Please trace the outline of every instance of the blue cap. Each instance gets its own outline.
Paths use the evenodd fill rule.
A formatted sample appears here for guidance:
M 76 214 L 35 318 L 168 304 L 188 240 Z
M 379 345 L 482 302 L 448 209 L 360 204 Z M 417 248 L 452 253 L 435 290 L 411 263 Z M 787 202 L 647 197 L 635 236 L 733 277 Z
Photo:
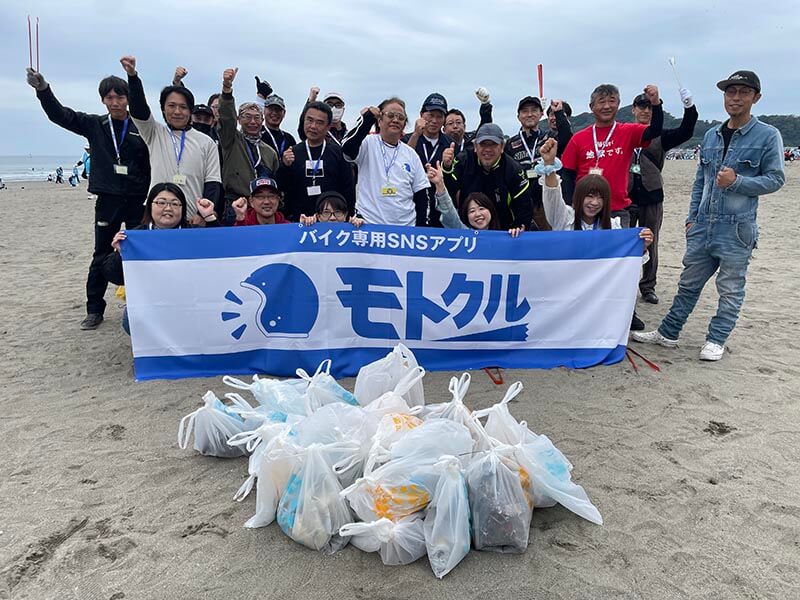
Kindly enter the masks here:
M 272 188 L 276 191 L 280 191 L 277 183 L 273 178 L 263 177 L 252 180 L 250 184 L 250 195 L 253 195 L 259 188 L 264 187 L 268 187 Z

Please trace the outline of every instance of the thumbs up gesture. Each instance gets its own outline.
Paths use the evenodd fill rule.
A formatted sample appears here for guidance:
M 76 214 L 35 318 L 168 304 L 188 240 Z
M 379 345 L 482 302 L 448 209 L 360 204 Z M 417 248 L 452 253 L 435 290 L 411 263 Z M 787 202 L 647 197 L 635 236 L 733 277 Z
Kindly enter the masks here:
M 444 167 L 449 169 L 452 165 L 454 161 L 455 155 L 455 144 L 456 143 L 452 142 L 449 147 L 443 151 L 442 158 L 442 163 Z
M 288 147 L 284 152 L 282 157 L 282 161 L 285 166 L 289 167 L 294 163 L 295 157 L 292 147 Z

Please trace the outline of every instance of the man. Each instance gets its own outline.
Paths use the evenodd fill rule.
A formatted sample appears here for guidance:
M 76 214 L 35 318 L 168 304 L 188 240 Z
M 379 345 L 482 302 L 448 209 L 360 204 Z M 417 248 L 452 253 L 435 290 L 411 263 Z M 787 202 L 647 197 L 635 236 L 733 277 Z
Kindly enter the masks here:
M 295 145 L 296 141 L 293 136 L 289 133 L 280 129 L 280 126 L 285 116 L 285 103 L 282 97 L 275 94 L 270 94 L 264 98 L 264 121 L 265 127 L 262 128 L 262 140 L 272 147 L 275 151 L 279 159 L 283 158 L 283 153 L 289 148 Z
M 477 130 L 466 132 L 466 118 L 463 112 L 457 109 L 453 108 L 446 113 L 443 131 L 455 144 L 454 151 L 456 155 L 466 151 L 472 151 L 474 146 L 473 141 Z M 482 87 L 476 90 L 475 94 L 480 102 L 479 112 L 480 120 L 478 128 L 484 124 L 492 122 L 492 113 L 493 107 L 490 101 L 489 91 L 486 88 Z
M 332 114 L 332 121 L 328 133 L 328 138 L 340 145 L 347 132 L 347 128 L 342 120 L 345 109 L 345 103 L 341 94 L 337 92 L 328 92 L 323 98 L 322 102 L 331 108 Z M 315 102 L 319 99 L 320 88 L 316 86 L 310 88 L 308 98 L 301 114 L 298 127 L 299 140 L 306 140 L 305 133 L 305 111 L 310 104 Z
M 259 178 L 252 181 L 250 185 L 250 193 L 248 198 L 240 198 L 233 202 L 232 206 L 236 215 L 235 226 L 283 224 L 287 222 L 282 213 L 278 211 L 282 197 L 276 181 L 271 178 Z
M 445 184 L 457 207 L 471 192 L 481 192 L 487 195 L 496 205 L 501 228 L 505 230 L 520 227 L 530 230 L 533 215 L 529 181 L 519 164 L 504 152 L 504 137 L 501 128 L 495 124 L 485 124 L 478 129 L 474 142 L 474 152 L 465 152 L 454 160 L 449 152 L 442 164 L 445 175 Z
M 630 217 L 627 208 L 631 202 L 628 196 L 628 174 L 635 147 L 647 147 L 651 140 L 660 135 L 663 122 L 663 113 L 657 87 L 649 84 L 643 91 L 652 105 L 652 119 L 650 125 L 634 123 L 620 123 L 615 120 L 620 104 L 619 88 L 610 84 L 602 84 L 592 92 L 589 105 L 596 123 L 574 134 L 564 150 L 562 157 L 563 165 L 562 176 L 567 185 L 566 202 L 571 205 L 574 183 L 589 173 L 602 175 L 608 180 L 611 190 L 611 202 L 612 216 L 619 216 L 623 227 L 629 227 Z
M 449 148 L 452 152 L 455 148 L 455 143 L 447 136 L 441 132 L 448 109 L 445 97 L 437 93 L 432 93 L 423 102 L 420 112 L 420 118 L 416 121 L 414 131 L 404 136 L 403 141 L 416 151 L 423 165 L 435 165 L 442 160 L 443 152 Z M 441 227 L 440 216 L 435 203 L 435 187 L 431 184 L 428 189 L 428 214 L 427 225 L 431 227 Z
M 192 128 L 190 122 L 194 99 L 190 91 L 183 86 L 166 86 L 160 94 L 160 105 L 166 125 L 158 125 L 147 103 L 142 82 L 136 70 L 136 59 L 132 56 L 124 56 L 120 61 L 128 76 L 131 116 L 149 150 L 153 183 L 172 182 L 179 186 L 184 193 L 187 203 L 187 220 L 196 225 L 203 225 L 204 221 L 197 213 L 196 200 L 204 197 L 219 206 L 221 183 L 219 157 L 216 144 L 210 137 Z
M 213 110 L 207 104 L 198 104 L 193 107 L 191 122 L 193 128 L 207 135 L 216 141 L 218 140 L 215 124 L 216 120 Z
M 698 167 L 686 223 L 686 250 L 677 293 L 669 312 L 655 331 L 632 334 L 635 341 L 676 348 L 681 330 L 696 304 L 707 281 L 717 272 L 716 285 L 720 296 L 716 315 L 710 321 L 705 343 L 700 352 L 699 360 L 716 361 L 723 357 L 727 340 L 735 326 L 744 298 L 747 268 L 758 238 L 758 229 L 756 221 L 759 195 L 772 193 L 780 189 L 785 182 L 782 137 L 777 129 L 760 121 L 751 114 L 752 107 L 761 99 L 761 82 L 753 71 L 739 70 L 716 85 L 724 94 L 724 107 L 729 117 L 724 123 L 707 131 L 702 142 Z
M 273 178 L 278 170 L 278 158 L 272 147 L 262 140 L 263 113 L 259 104 L 252 102 L 241 103 L 237 113 L 232 88 L 238 69 L 229 68 L 223 72 L 222 91 L 219 100 L 219 120 L 217 129 L 222 155 L 222 178 L 224 189 L 224 206 L 217 207 L 217 213 L 223 215 L 222 222 L 227 225 L 232 223 L 235 215 L 229 206 L 236 198 L 247 195 L 251 181 L 258 178 Z
M 653 232 L 654 238 L 649 248 L 649 260 L 644 264 L 642 277 L 639 284 L 640 293 L 644 301 L 656 305 L 659 301 L 655 291 L 658 262 L 658 237 L 663 218 L 663 180 L 661 174 L 667 152 L 692 138 L 698 114 L 688 89 L 682 88 L 680 94 L 684 108 L 684 114 L 679 128 L 661 130 L 661 135 L 653 140 L 647 148 L 635 148 L 630 170 L 628 190 L 632 203 L 629 207 L 632 228 L 638 226 L 648 228 Z M 650 101 L 643 93 L 634 98 L 632 110 L 635 122 L 645 125 L 650 125 L 652 112 Z
M 354 215 L 355 195 L 352 167 L 345 159 L 340 144 L 330 137 L 329 132 L 333 122 L 332 108 L 324 102 L 313 101 L 305 107 L 303 137 L 304 141 L 286 150 L 277 173 L 277 181 L 285 195 L 286 213 L 289 219 L 296 222 L 300 220 L 301 215 L 311 216 L 316 213 L 317 202 L 324 192 L 334 191 L 342 195 L 346 200 L 350 216 Z
M 85 330 L 95 330 L 103 320 L 106 304 L 104 297 L 108 283 L 102 271 L 102 263 L 105 256 L 113 251 L 111 241 L 123 222 L 131 228 L 140 224 L 150 181 L 150 164 L 147 147 L 129 117 L 128 110 L 129 87 L 125 81 L 117 77 L 106 77 L 99 83 L 99 95 L 108 113 L 101 115 L 77 112 L 60 104 L 42 74 L 27 68 L 27 82 L 34 88 L 42 107 L 50 120 L 60 126 L 86 138 L 91 148 L 92 168 L 87 168 L 89 179 L 88 192 L 96 195 L 95 212 L 94 249 L 86 284 L 87 301 L 86 306 L 87 315 L 79 327 Z M 64 172 L 59 166 L 57 182 Z

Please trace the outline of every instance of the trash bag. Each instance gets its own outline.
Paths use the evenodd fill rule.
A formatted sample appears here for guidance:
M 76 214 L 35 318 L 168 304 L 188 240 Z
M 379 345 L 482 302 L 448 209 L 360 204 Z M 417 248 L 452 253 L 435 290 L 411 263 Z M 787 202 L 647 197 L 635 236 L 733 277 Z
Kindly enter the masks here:
M 442 456 L 434 467 L 442 473 L 424 519 L 424 538 L 429 561 L 434 574 L 440 579 L 448 573 L 468 554 L 470 547 L 470 507 L 460 461 L 455 456 Z
M 303 381 L 268 379 L 261 379 L 254 375 L 253 383 L 249 384 L 231 376 L 223 376 L 223 383 L 237 389 L 250 391 L 261 406 L 265 409 L 304 416 L 308 414 L 306 398 L 304 394 L 307 387 L 307 382 Z
M 264 421 L 257 429 L 240 433 L 233 436 L 227 442 L 229 446 L 242 446 L 250 456 L 248 460 L 248 477 L 232 498 L 237 501 L 241 501 L 248 496 L 255 483 L 261 461 L 268 448 L 269 441 L 274 437 L 284 432 L 288 433 L 290 428 L 287 424 Z
M 203 397 L 204 405 L 181 419 L 178 431 L 178 444 L 180 448 L 187 449 L 189 440 L 194 430 L 194 449 L 204 455 L 225 458 L 229 458 L 247 455 L 245 447 L 230 446 L 226 443 L 231 437 L 244 431 L 244 420 L 219 400 L 213 392 L 209 391 Z
M 419 366 L 415 356 L 405 345 L 399 344 L 383 358 L 362 367 L 359 371 L 356 380 L 354 393 L 357 400 L 362 406 L 366 406 L 387 392 L 392 391 L 407 372 Z M 410 407 L 425 405 L 423 385 L 421 381 L 416 381 L 403 395 L 406 401 Z
M 473 545 L 478 550 L 506 553 L 523 553 L 527 548 L 532 511 L 523 489 L 518 468 L 514 462 L 500 453 L 513 453 L 513 448 L 505 447 L 503 450 L 496 448 L 475 459 L 467 469 L 466 474 L 472 520 Z
M 285 427 L 270 439 L 262 444 L 263 450 L 260 454 L 260 458 L 255 466 L 256 510 L 254 515 L 243 524 L 247 528 L 255 528 L 264 527 L 270 524 L 275 520 L 278 503 L 287 488 L 289 480 L 293 472 L 297 467 L 299 459 L 296 448 L 291 442 L 291 432 Z
M 372 443 L 364 467 L 364 472 L 372 472 L 379 462 L 383 459 L 388 459 L 392 445 L 407 433 L 423 424 L 422 420 L 412 414 L 390 413 L 383 416 L 380 421 L 376 431 L 372 438 Z
M 408 403 L 404 395 L 415 385 L 421 381 L 425 374 L 425 370 L 421 367 L 416 367 L 407 371 L 405 375 L 399 380 L 392 390 L 386 392 L 365 406 L 364 410 L 369 412 L 375 415 L 379 418 L 386 414 L 394 413 L 409 414 L 419 414 L 422 410 L 422 406 L 417 406 L 412 408 Z
M 466 371 L 459 379 L 452 377 L 449 386 L 449 390 L 453 397 L 451 401 L 439 404 L 427 405 L 423 414 L 425 420 L 442 419 L 450 420 L 465 426 L 470 432 L 475 443 L 474 451 L 480 452 L 489 450 L 492 446 L 492 442 L 480 422 L 465 405 L 463 400 L 469 388 L 471 377 Z
M 522 383 L 518 381 L 511 385 L 500 402 L 488 408 L 480 410 L 473 411 L 472 415 L 476 418 L 488 417 L 484 426 L 485 432 L 493 439 L 503 444 L 513 445 L 521 442 L 519 422 L 510 414 L 508 407 L 509 402 L 515 398 L 523 389 Z
M 344 403 L 353 406 L 360 406 L 353 394 L 338 384 L 330 374 L 332 361 L 326 358 L 318 367 L 313 376 L 309 376 L 305 370 L 298 368 L 296 372 L 299 378 L 308 384 L 305 391 L 306 403 L 306 413 L 310 414 L 331 403 Z
M 342 489 L 333 471 L 327 455 L 336 445 L 313 444 L 306 449 L 298 448 L 299 465 L 294 470 L 278 505 L 277 512 L 277 522 L 286 535 L 295 541 L 309 548 L 331 555 L 346 546 L 348 539 L 340 536 L 339 531 L 342 526 L 353 521 L 352 514 L 345 500 L 340 494 Z M 271 453 L 275 458 L 284 453 Z
M 584 489 L 579 485 L 571 481 L 571 464 L 553 444 L 547 436 L 541 435 L 515 446 L 515 457 L 521 467 L 529 474 L 534 504 L 538 507 L 548 507 L 558 503 L 569 510 L 595 524 L 602 525 L 604 521 L 599 511 L 592 503 Z
M 289 415 L 285 412 L 273 410 L 266 406 L 260 405 L 254 407 L 248 402 L 238 393 L 227 393 L 224 397 L 232 402 L 228 409 L 241 417 L 244 421 L 244 432 L 251 432 L 257 429 L 263 424 L 268 422 L 279 423 L 286 423 Z M 292 415 L 296 419 L 298 415 Z
M 350 536 L 351 544 L 365 552 L 379 552 L 383 564 L 391 566 L 411 564 L 426 554 L 426 549 L 423 522 L 419 515 L 411 515 L 396 522 L 383 518 L 369 523 L 361 522 L 347 524 L 340 528 L 339 535 L 345 537 Z
M 453 455 L 462 460 L 462 464 L 466 464 L 470 461 L 474 448 L 474 442 L 469 430 L 464 425 L 445 419 L 432 419 L 413 429 L 394 443 L 385 457 L 387 461 L 396 460 L 407 457 L 414 458 L 419 458 L 420 462 L 432 465 L 443 455 Z

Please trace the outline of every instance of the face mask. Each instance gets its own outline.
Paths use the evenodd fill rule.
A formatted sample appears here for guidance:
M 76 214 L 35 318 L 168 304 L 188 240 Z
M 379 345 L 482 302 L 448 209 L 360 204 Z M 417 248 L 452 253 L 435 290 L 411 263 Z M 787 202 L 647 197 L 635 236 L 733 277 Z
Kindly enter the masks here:
M 340 122 L 343 116 L 345 110 L 344 107 L 340 108 L 334 107 L 332 107 L 332 118 L 333 122 Z
M 203 123 L 193 123 L 192 126 L 196 130 L 209 136 L 211 135 L 212 125 Z

